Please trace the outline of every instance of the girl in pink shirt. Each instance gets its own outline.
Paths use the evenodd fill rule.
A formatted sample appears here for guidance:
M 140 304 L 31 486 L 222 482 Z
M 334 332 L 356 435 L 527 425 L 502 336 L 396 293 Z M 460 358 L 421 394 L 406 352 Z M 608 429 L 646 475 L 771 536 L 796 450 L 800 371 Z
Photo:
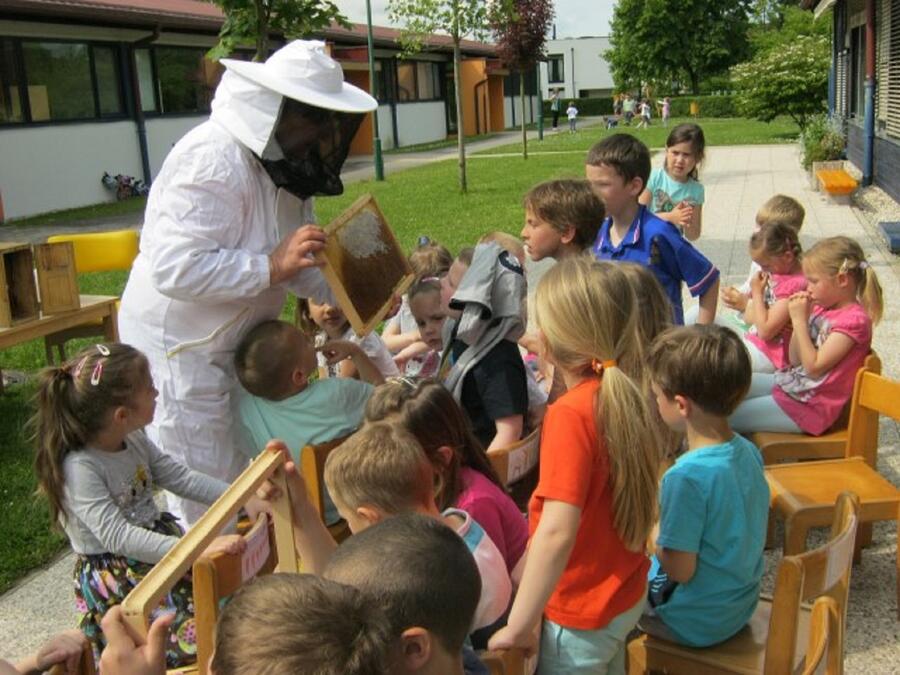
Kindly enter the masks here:
M 752 326 L 744 336 L 744 342 L 750 354 L 753 372 L 772 373 L 789 364 L 788 351 L 792 329 L 788 308 L 789 298 L 796 293 L 806 290 L 807 284 L 801 264 L 801 247 L 796 229 L 782 223 L 776 223 L 762 228 L 753 234 L 750 241 L 750 256 L 762 268 L 750 278 L 751 301 L 744 313 L 744 320 Z
M 489 536 L 504 557 L 508 571 L 512 572 L 525 550 L 528 537 L 528 528 L 526 520 L 504 488 L 479 441 L 475 438 L 465 414 L 448 390 L 435 380 L 414 381 L 407 378 L 396 378 L 376 388 L 367 405 L 365 415 L 367 421 L 394 419 L 417 438 L 435 468 L 435 492 L 438 509 L 457 508 L 469 513 Z
M 880 320 L 883 310 L 881 287 L 859 244 L 850 238 L 839 236 L 820 241 L 804 257 L 803 268 L 808 284 L 807 290 L 791 295 L 788 307 L 793 330 L 789 351 L 789 364 L 772 375 L 756 373 L 748 396 L 731 417 L 731 425 L 737 432 L 771 431 L 822 434 L 835 423 L 852 394 L 855 377 L 871 347 L 872 326 Z

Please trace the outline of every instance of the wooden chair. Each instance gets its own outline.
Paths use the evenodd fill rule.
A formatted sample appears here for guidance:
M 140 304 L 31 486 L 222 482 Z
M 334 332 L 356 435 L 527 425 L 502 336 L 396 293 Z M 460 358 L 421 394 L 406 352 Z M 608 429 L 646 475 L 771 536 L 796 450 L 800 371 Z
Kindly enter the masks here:
M 76 268 L 78 273 L 122 270 L 129 270 L 138 252 L 139 233 L 129 229 L 103 232 L 55 235 L 48 237 L 47 243 L 72 242 L 74 247 Z M 94 324 L 87 324 L 71 328 L 45 336 L 45 351 L 48 364 L 54 363 L 53 351 L 55 347 L 61 362 L 66 360 L 65 343 L 71 339 L 105 334 L 101 322 Z
M 849 403 L 848 408 L 832 429 L 819 436 L 813 436 L 805 434 L 772 432 L 755 432 L 748 437 L 761 451 L 765 464 L 774 464 L 787 460 L 792 461 L 839 458 L 843 456 L 846 443 L 849 420 Z M 866 424 L 866 430 L 863 434 L 862 441 L 865 455 L 872 457 L 872 467 L 877 453 L 878 435 L 878 413 L 870 411 L 866 413 L 861 421 Z M 862 367 L 877 374 L 882 373 L 882 362 L 874 350 L 866 358 Z
M 285 460 L 281 452 L 267 450 L 262 452 L 209 509 L 166 554 L 128 595 L 122 604 L 123 617 L 140 635 L 147 635 L 149 613 L 197 560 L 215 537 L 266 480 L 272 480 L 280 490 L 280 496 L 272 502 L 272 528 L 277 558 L 273 568 L 280 572 L 298 573 L 299 568 L 293 537 L 291 504 L 284 475 L 279 469 Z M 198 667 L 177 669 L 169 673 L 197 672 Z M 257 563 L 260 557 L 268 562 L 268 556 L 258 556 L 254 559 Z M 266 533 L 265 542 L 269 538 L 268 529 L 262 529 Z M 197 623 L 199 627 L 202 615 L 197 615 Z M 242 556 L 242 571 L 246 556 Z M 254 529 L 255 533 L 260 537 L 260 530 Z M 238 585 L 244 581 L 242 573 Z M 266 568 L 264 564 L 255 571 Z M 205 583 L 201 578 L 201 587 Z
M 305 446 L 301 449 L 299 467 L 307 488 L 310 501 L 316 506 L 320 516 L 324 521 L 325 509 L 325 495 L 324 472 L 325 462 L 330 452 L 346 440 L 349 436 L 345 436 L 318 444 Z M 346 521 L 340 519 L 339 523 L 327 526 L 333 538 L 339 543 L 351 535 Z
M 841 493 L 834 511 L 831 539 L 822 547 L 800 555 L 784 557 L 778 567 L 773 597 L 762 596 L 748 625 L 727 641 L 708 648 L 692 648 L 646 635 L 630 640 L 627 649 L 630 675 L 658 670 L 671 674 L 710 675 L 724 673 L 793 673 L 804 661 L 803 651 L 809 630 L 811 609 L 803 604 L 820 597 L 830 597 L 836 605 L 842 624 L 845 615 L 854 542 L 858 520 L 859 503 L 854 494 Z
M 876 456 L 866 444 L 879 413 L 900 421 L 900 383 L 861 368 L 857 374 L 851 406 L 850 421 L 843 457 L 839 459 L 780 465 L 765 467 L 770 490 L 773 514 L 784 518 L 784 555 L 793 555 L 805 551 L 808 529 L 826 526 L 832 517 L 834 500 L 841 490 L 850 490 L 859 495 L 861 531 L 858 546 L 866 542 L 872 523 L 883 520 L 899 521 L 900 490 L 878 473 L 875 466 Z M 898 555 L 898 572 L 897 593 L 900 604 L 900 555 Z
M 195 630 L 197 649 L 197 672 L 201 675 L 206 675 L 213 652 L 215 629 L 221 610 L 221 602 L 231 596 L 249 579 L 273 572 L 278 562 L 274 539 L 274 528 L 265 517 L 260 517 L 244 536 L 248 546 L 242 554 L 233 555 L 222 552 L 211 555 L 202 554 L 194 563 L 192 570 L 195 617 Z
M 491 675 L 525 675 L 530 671 L 526 670 L 526 659 L 522 650 L 518 649 L 485 651 L 479 652 L 478 656 L 487 668 Z
M 538 465 L 541 428 L 540 425 L 525 438 L 507 447 L 487 451 L 488 458 L 504 485 L 508 487 L 520 480 Z
M 805 663 L 801 675 L 840 675 L 842 671 L 843 638 L 842 623 L 838 607 L 832 598 L 825 596 L 818 599 L 812 608 L 809 639 L 806 654 Z

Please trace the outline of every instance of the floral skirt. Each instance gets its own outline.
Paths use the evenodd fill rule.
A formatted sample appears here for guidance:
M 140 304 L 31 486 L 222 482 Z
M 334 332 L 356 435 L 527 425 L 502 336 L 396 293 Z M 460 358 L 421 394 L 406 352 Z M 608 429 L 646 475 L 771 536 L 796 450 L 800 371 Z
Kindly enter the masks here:
M 100 655 L 106 643 L 100 624 L 108 609 L 120 603 L 151 569 L 153 565 L 110 553 L 90 555 L 77 555 L 74 572 L 74 585 L 76 610 L 80 616 L 79 626 L 93 647 L 95 662 L 99 664 Z M 193 598 L 191 578 L 189 573 L 174 586 L 156 609 L 151 612 L 151 621 L 160 614 L 175 613 L 175 620 L 170 630 L 170 636 L 166 647 L 167 667 L 172 668 L 196 662 L 196 649 Z M 164 512 L 154 525 L 153 531 L 180 537 L 183 533 L 175 517 Z

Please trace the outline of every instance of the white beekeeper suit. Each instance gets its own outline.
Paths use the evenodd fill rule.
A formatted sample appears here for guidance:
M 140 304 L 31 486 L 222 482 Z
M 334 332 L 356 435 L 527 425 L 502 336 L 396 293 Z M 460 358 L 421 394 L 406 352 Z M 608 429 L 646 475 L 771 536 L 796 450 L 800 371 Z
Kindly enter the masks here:
M 324 53 L 322 42 L 295 41 L 275 53 L 265 64 L 222 60 L 227 69 L 213 99 L 211 119 L 186 134 L 169 153 L 151 189 L 138 254 L 124 293 L 119 318 L 120 339 L 147 354 L 159 396 L 154 420 L 148 432 L 161 448 L 195 469 L 224 480 L 233 480 L 245 466 L 247 456 L 234 412 L 232 393 L 237 384 L 232 355 L 245 332 L 261 321 L 278 317 L 288 289 L 302 297 L 332 298 L 319 268 L 306 267 L 282 285 L 270 285 L 270 253 L 301 226 L 315 222 L 312 199 L 301 199 L 276 186 L 260 159 L 284 160 L 275 132 L 285 100 L 331 110 L 358 114 L 376 108 L 376 100 L 344 81 L 340 66 Z M 170 497 L 170 509 L 193 523 L 207 507 Z

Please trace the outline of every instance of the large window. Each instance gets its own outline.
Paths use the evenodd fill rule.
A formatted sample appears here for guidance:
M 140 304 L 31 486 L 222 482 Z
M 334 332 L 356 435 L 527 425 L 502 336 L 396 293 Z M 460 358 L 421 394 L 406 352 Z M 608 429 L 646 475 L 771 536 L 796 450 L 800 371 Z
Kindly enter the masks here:
M 223 67 L 219 64 L 205 59 L 205 49 L 173 47 L 154 47 L 154 52 L 158 87 L 159 113 L 191 113 L 208 112 L 214 91 L 223 71 Z
M 548 73 L 549 83 L 560 83 L 564 82 L 564 56 L 561 54 L 548 55 Z
M 442 75 L 441 64 L 435 62 L 413 61 L 398 61 L 397 66 L 397 99 L 402 102 L 407 101 L 419 101 L 442 99 L 442 91 L 441 87 Z
M 94 119 L 101 117 L 121 117 L 124 113 L 120 69 L 119 47 L 75 42 L 0 39 L 0 123 L 61 121 Z
M 865 26 L 859 26 L 851 29 L 851 55 L 850 108 L 851 116 L 863 117 L 865 107 Z

